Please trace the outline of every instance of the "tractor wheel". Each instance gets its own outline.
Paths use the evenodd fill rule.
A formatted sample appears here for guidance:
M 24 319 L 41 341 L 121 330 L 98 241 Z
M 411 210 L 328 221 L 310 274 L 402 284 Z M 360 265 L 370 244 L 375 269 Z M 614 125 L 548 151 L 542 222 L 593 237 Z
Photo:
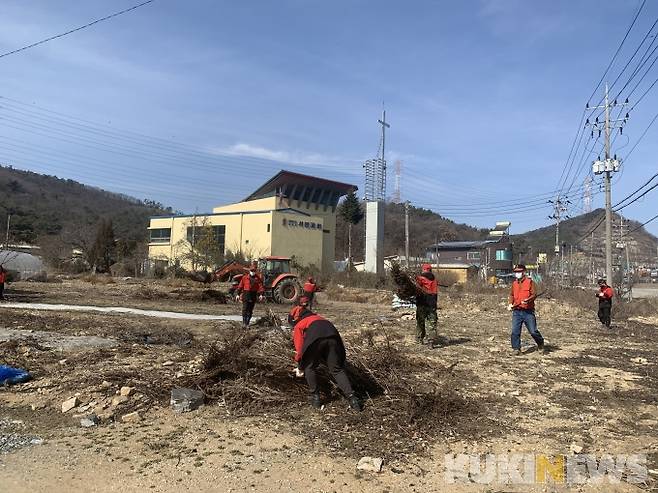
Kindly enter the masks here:
M 284 303 L 291 304 L 295 302 L 301 294 L 301 285 L 294 279 L 289 278 L 281 281 L 275 288 L 273 294 L 274 301 L 278 303 Z

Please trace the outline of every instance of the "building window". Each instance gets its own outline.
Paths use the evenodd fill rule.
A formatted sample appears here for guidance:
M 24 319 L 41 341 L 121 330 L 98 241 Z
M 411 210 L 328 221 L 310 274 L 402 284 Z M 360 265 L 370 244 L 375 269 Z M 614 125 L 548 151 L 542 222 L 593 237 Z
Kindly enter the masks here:
M 271 229 L 271 227 L 269 223 L 267 225 L 267 232 L 269 233 Z
M 169 243 L 171 239 L 171 228 L 159 228 L 155 229 L 149 229 L 150 235 L 149 239 L 150 243 Z
M 470 251 L 472 252 L 467 252 L 467 259 L 470 260 L 480 260 L 481 258 L 481 253 L 478 251 Z
M 511 250 L 496 250 L 496 260 L 499 261 L 511 261 L 512 259 L 512 254 Z
M 194 226 L 187 226 L 187 240 L 190 244 L 194 244 L 205 239 L 204 236 L 208 231 L 208 227 L 200 226 L 192 227 Z M 224 254 L 225 246 L 225 235 L 226 225 L 214 225 L 209 227 L 212 229 L 212 239 L 219 247 L 221 254 Z

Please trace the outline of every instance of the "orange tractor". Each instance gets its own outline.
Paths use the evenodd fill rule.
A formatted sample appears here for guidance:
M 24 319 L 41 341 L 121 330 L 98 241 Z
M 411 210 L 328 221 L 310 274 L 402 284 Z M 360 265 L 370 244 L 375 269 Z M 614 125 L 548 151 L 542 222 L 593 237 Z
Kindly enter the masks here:
M 267 299 L 280 303 L 294 303 L 302 293 L 302 288 L 295 274 L 291 273 L 290 264 L 291 259 L 287 257 L 268 256 L 258 260 L 258 265 L 259 273 L 262 277 Z M 225 281 L 230 279 L 232 285 L 228 293 L 233 295 L 241 277 L 249 272 L 249 267 L 233 260 L 224 264 L 211 275 L 210 282 L 215 281 Z

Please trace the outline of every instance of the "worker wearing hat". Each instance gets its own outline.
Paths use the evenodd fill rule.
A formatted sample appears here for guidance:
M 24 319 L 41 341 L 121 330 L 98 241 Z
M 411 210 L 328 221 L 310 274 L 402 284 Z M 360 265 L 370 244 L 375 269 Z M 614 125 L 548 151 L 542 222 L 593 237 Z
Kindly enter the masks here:
M 608 285 L 606 279 L 599 279 L 598 281 L 599 291 L 597 291 L 596 295 L 599 301 L 598 313 L 598 317 L 602 325 L 606 328 L 610 328 L 611 324 L 611 315 L 612 299 L 614 295 L 613 289 Z
M 314 280 L 313 277 L 309 276 L 303 287 L 304 295 L 308 300 L 309 310 L 313 310 L 314 297 L 317 290 L 317 285 Z
M 515 279 L 512 283 L 509 296 L 509 302 L 508 309 L 512 311 L 511 342 L 514 355 L 521 355 L 521 331 L 524 324 L 537 345 L 539 351 L 544 352 L 544 340 L 538 329 L 535 314 L 535 308 L 536 290 L 534 281 L 526 275 L 526 267 L 522 264 L 517 264 L 513 270 Z
M 437 333 L 437 317 L 438 283 L 430 264 L 423 264 L 421 274 L 416 277 L 416 282 L 418 289 L 416 296 L 416 326 L 417 324 L 416 339 L 421 345 L 424 341 L 426 336 L 428 336 L 428 343 L 433 349 L 438 344 Z
M 335 326 L 329 321 L 309 310 L 308 306 L 309 300 L 305 297 L 301 297 L 298 301 L 298 305 L 291 310 L 288 319 L 293 326 L 293 341 L 295 348 L 295 355 L 294 359 L 297 365 L 294 370 L 296 377 L 305 377 L 309 388 L 311 405 L 318 410 L 322 407 L 318 380 L 316 372 L 318 366 L 322 364 L 326 366 L 344 396 L 348 400 L 350 408 L 356 411 L 362 411 L 362 405 L 355 393 L 345 370 L 346 352 L 341 336 Z

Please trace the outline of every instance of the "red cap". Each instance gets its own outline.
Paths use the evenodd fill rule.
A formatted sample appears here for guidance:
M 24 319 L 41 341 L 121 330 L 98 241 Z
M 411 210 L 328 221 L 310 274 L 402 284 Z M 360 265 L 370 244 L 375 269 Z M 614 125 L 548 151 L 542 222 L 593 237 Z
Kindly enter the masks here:
M 433 269 L 432 268 L 431 264 L 422 264 L 422 271 L 425 272 L 429 272 Z

